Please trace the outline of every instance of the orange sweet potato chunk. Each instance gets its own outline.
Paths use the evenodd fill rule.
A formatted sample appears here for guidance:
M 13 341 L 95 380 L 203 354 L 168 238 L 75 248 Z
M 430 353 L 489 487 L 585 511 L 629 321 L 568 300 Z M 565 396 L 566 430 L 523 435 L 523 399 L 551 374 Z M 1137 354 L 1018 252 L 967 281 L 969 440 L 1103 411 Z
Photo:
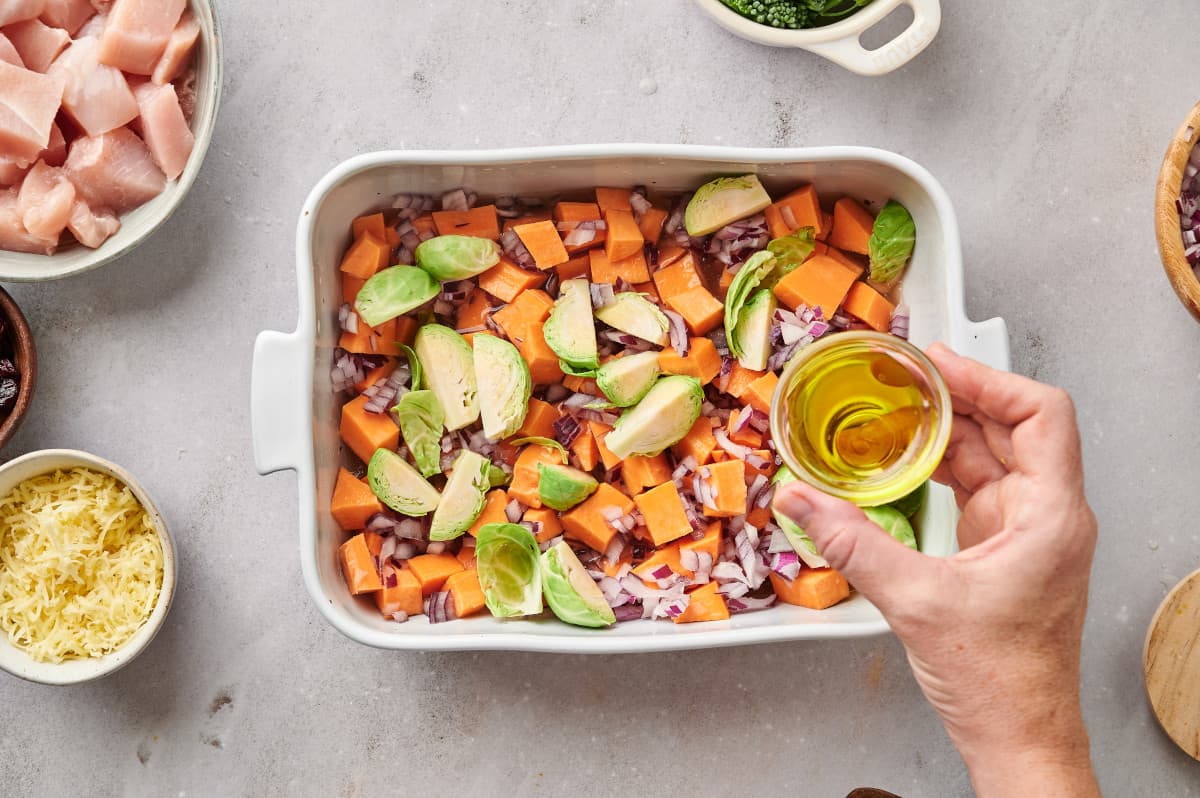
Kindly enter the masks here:
M 631 211 L 611 209 L 605 212 L 606 231 L 605 252 L 611 262 L 619 262 L 632 257 L 643 250 L 644 240 L 640 229 L 635 221 Z
M 464 570 L 462 565 L 454 555 L 446 553 L 440 554 L 425 554 L 419 555 L 407 561 L 408 568 L 420 583 L 422 596 L 427 596 L 442 589 L 447 578 L 453 574 Z
M 616 534 L 615 529 L 605 516 L 605 511 L 614 508 L 622 515 L 628 514 L 634 508 L 634 502 L 618 490 L 606 483 L 602 483 L 594 494 L 582 503 L 560 517 L 565 534 L 568 538 L 581 542 L 597 552 L 604 552 Z
M 339 558 L 344 578 L 351 593 L 355 595 L 379 590 L 383 587 L 376 561 L 369 547 L 365 533 L 360 533 L 344 542 L 339 548 Z
M 367 463 L 378 448 L 397 449 L 399 442 L 399 428 L 388 413 L 372 414 L 363 409 L 370 397 L 361 395 L 343 405 L 341 413 L 340 434 L 343 441 L 360 460 Z
M 794 580 L 788 580 L 773 572 L 769 575 L 774 590 L 779 599 L 784 602 L 817 610 L 828 608 L 849 597 L 850 589 L 848 582 L 839 572 L 831 568 L 810 569 L 805 567 Z
M 869 255 L 869 241 L 874 223 L 874 216 L 851 197 L 843 197 L 834 204 L 833 223 L 828 239 L 828 244 L 839 249 L 864 255 Z
M 745 482 L 743 463 L 735 458 L 707 465 L 709 477 L 702 477 L 716 495 L 713 502 L 716 506 L 716 510 L 707 506 L 703 506 L 703 514 L 712 517 L 731 517 L 744 514 L 746 510 L 747 489 Z
M 415 576 L 408 570 L 389 564 L 383 566 L 382 588 L 374 594 L 376 604 L 382 614 L 391 618 L 396 612 L 403 612 L 409 616 L 421 615 L 423 611 L 421 587 Z
M 861 276 L 862 270 L 850 267 L 827 255 L 818 255 L 811 257 L 783 278 L 775 287 L 774 292 L 779 301 L 793 310 L 802 304 L 814 309 L 820 308 L 825 319 L 832 318 L 853 284 Z
M 541 221 L 530 224 L 516 225 L 513 229 L 526 247 L 538 268 L 544 271 L 569 261 L 569 256 L 561 238 L 553 221 Z
M 692 335 L 703 336 L 710 332 L 723 322 L 724 306 L 704 287 L 695 287 L 684 292 L 673 296 L 666 300 L 668 306 L 682 316 Z
M 343 530 L 361 530 L 372 515 L 383 512 L 382 505 L 366 483 L 355 477 L 344 468 L 339 468 L 330 506 L 332 516 Z
M 689 594 L 689 600 L 687 608 L 672 620 L 676 623 L 686 623 L 708 621 L 728 620 L 731 616 L 723 595 L 718 592 L 718 584 L 714 582 L 709 582 Z
M 340 272 L 365 281 L 381 269 L 387 266 L 390 258 L 390 248 L 384 239 L 377 238 L 369 232 L 359 237 L 351 246 L 342 260 Z
M 668 481 L 659 486 L 638 495 L 633 499 L 645 519 L 648 531 L 655 546 L 661 546 L 683 537 L 691 532 L 691 527 L 686 515 L 681 498 L 674 482 Z
M 813 227 L 817 234 L 822 233 L 822 214 L 817 193 L 814 186 L 810 185 L 799 188 L 771 205 L 764 212 L 771 238 L 783 237 L 802 227 Z
M 501 256 L 499 263 L 479 276 L 479 287 L 506 303 L 511 303 L 523 291 L 540 287 L 547 281 L 544 273 L 529 271 L 520 268 L 505 256 Z
M 496 240 L 500 238 L 500 228 L 494 204 L 461 211 L 441 211 L 433 212 L 432 219 L 438 235 L 461 235 L 481 237 Z
M 658 355 L 659 365 L 663 372 L 670 374 L 681 374 L 696 377 L 704 384 L 708 384 L 719 374 L 721 367 L 721 357 L 710 339 L 701 337 L 692 337 L 690 342 L 687 356 L 681 357 L 671 348 L 661 350 Z
M 851 288 L 843 305 L 846 312 L 866 323 L 876 330 L 882 332 L 889 332 L 892 315 L 895 309 L 894 305 L 878 292 L 863 282 L 857 282 Z

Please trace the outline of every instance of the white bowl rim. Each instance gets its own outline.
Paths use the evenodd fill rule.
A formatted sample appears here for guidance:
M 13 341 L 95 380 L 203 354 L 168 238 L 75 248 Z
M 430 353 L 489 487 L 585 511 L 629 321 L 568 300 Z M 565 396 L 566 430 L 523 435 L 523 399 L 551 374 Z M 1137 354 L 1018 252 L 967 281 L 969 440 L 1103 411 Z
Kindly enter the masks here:
M 198 90 L 211 93 L 211 102 L 196 105 L 203 115 L 193 119 L 194 147 L 184 171 L 176 181 L 168 183 L 164 193 L 170 192 L 170 200 L 158 217 L 139 227 L 136 234 L 122 241 L 120 231 L 111 239 L 112 247 L 107 242 L 72 266 L 53 266 L 57 255 L 41 255 L 0 250 L 0 280 L 21 283 L 47 282 L 89 272 L 123 257 L 146 241 L 173 216 L 188 195 L 200 172 L 210 146 L 220 104 L 223 79 L 223 47 L 216 10 L 211 0 L 188 0 L 197 11 L 201 26 L 201 47 L 212 64 L 211 79 L 202 86 L 198 85 Z M 26 268 L 10 271 L 17 264 L 33 265 L 43 270 L 33 274 Z M 80 251 L 73 246 L 68 252 Z
M 865 31 L 883 19 L 893 10 L 907 1 L 905 0 L 877 0 L 834 23 L 820 27 L 794 30 L 774 27 L 756 22 L 741 15 L 718 0 L 694 0 L 709 14 L 729 26 L 738 28 L 747 39 L 782 46 L 801 46 L 833 41 Z
M 99 658 L 70 660 L 62 663 L 38 662 L 10 643 L 5 635 L 0 634 L 0 669 L 27 681 L 50 685 L 72 685 L 94 680 L 114 673 L 138 656 L 151 642 L 163 626 L 175 594 L 177 567 L 173 539 L 164 518 L 143 486 L 124 468 L 106 459 L 85 451 L 70 449 L 44 449 L 30 452 L 0 465 L 0 486 L 13 471 L 29 471 L 13 485 L 26 479 L 60 469 L 80 466 L 107 473 L 126 484 L 150 516 L 160 539 L 163 553 L 163 577 L 158 599 L 150 616 L 128 641 L 109 654 Z M 7 489 L 0 488 L 0 494 L 7 493 Z

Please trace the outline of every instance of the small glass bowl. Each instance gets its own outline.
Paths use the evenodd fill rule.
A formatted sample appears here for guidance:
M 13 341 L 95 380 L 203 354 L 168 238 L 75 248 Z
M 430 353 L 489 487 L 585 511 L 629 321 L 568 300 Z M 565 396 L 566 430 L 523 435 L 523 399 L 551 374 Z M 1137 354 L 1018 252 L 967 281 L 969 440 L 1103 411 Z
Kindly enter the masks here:
M 931 477 L 941 460 L 948 444 L 953 413 L 949 391 L 938 369 L 920 349 L 898 337 L 872 331 L 851 331 L 830 335 L 800 350 L 784 368 L 771 402 L 770 430 L 778 452 L 789 469 L 799 478 L 828 494 L 864 506 L 878 506 L 897 500 L 910 493 Z M 788 404 L 795 391 L 819 368 L 852 353 L 872 353 L 886 355 L 911 375 L 923 399 L 916 430 L 905 451 L 890 465 L 866 476 L 840 473 L 826 465 L 807 447 L 798 450 L 793 446 Z

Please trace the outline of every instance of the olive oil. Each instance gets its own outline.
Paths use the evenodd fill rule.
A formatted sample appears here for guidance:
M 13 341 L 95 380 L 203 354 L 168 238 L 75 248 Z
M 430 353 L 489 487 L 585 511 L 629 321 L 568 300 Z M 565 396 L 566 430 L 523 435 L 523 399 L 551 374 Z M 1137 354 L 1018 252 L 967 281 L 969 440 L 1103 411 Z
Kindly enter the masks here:
M 782 458 L 796 476 L 833 495 L 866 506 L 884 504 L 906 495 L 931 476 L 946 449 L 952 415 L 949 393 L 935 367 L 921 351 L 902 339 L 868 330 L 834 334 L 802 349 L 784 369 L 771 409 L 771 431 Z
M 792 446 L 809 450 L 823 469 L 845 477 L 860 478 L 876 474 L 896 463 L 907 450 L 915 435 L 926 404 L 912 374 L 888 355 L 877 352 L 858 352 L 817 364 L 788 398 Z

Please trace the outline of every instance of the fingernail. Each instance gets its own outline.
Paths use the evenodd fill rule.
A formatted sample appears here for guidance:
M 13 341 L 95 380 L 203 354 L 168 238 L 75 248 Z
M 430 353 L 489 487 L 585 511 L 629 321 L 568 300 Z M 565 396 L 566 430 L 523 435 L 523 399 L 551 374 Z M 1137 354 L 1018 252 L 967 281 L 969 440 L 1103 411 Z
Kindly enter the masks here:
M 798 489 L 793 486 L 786 486 L 774 500 L 774 507 L 802 527 L 806 525 L 813 511 L 813 506 L 806 498 L 801 495 Z

